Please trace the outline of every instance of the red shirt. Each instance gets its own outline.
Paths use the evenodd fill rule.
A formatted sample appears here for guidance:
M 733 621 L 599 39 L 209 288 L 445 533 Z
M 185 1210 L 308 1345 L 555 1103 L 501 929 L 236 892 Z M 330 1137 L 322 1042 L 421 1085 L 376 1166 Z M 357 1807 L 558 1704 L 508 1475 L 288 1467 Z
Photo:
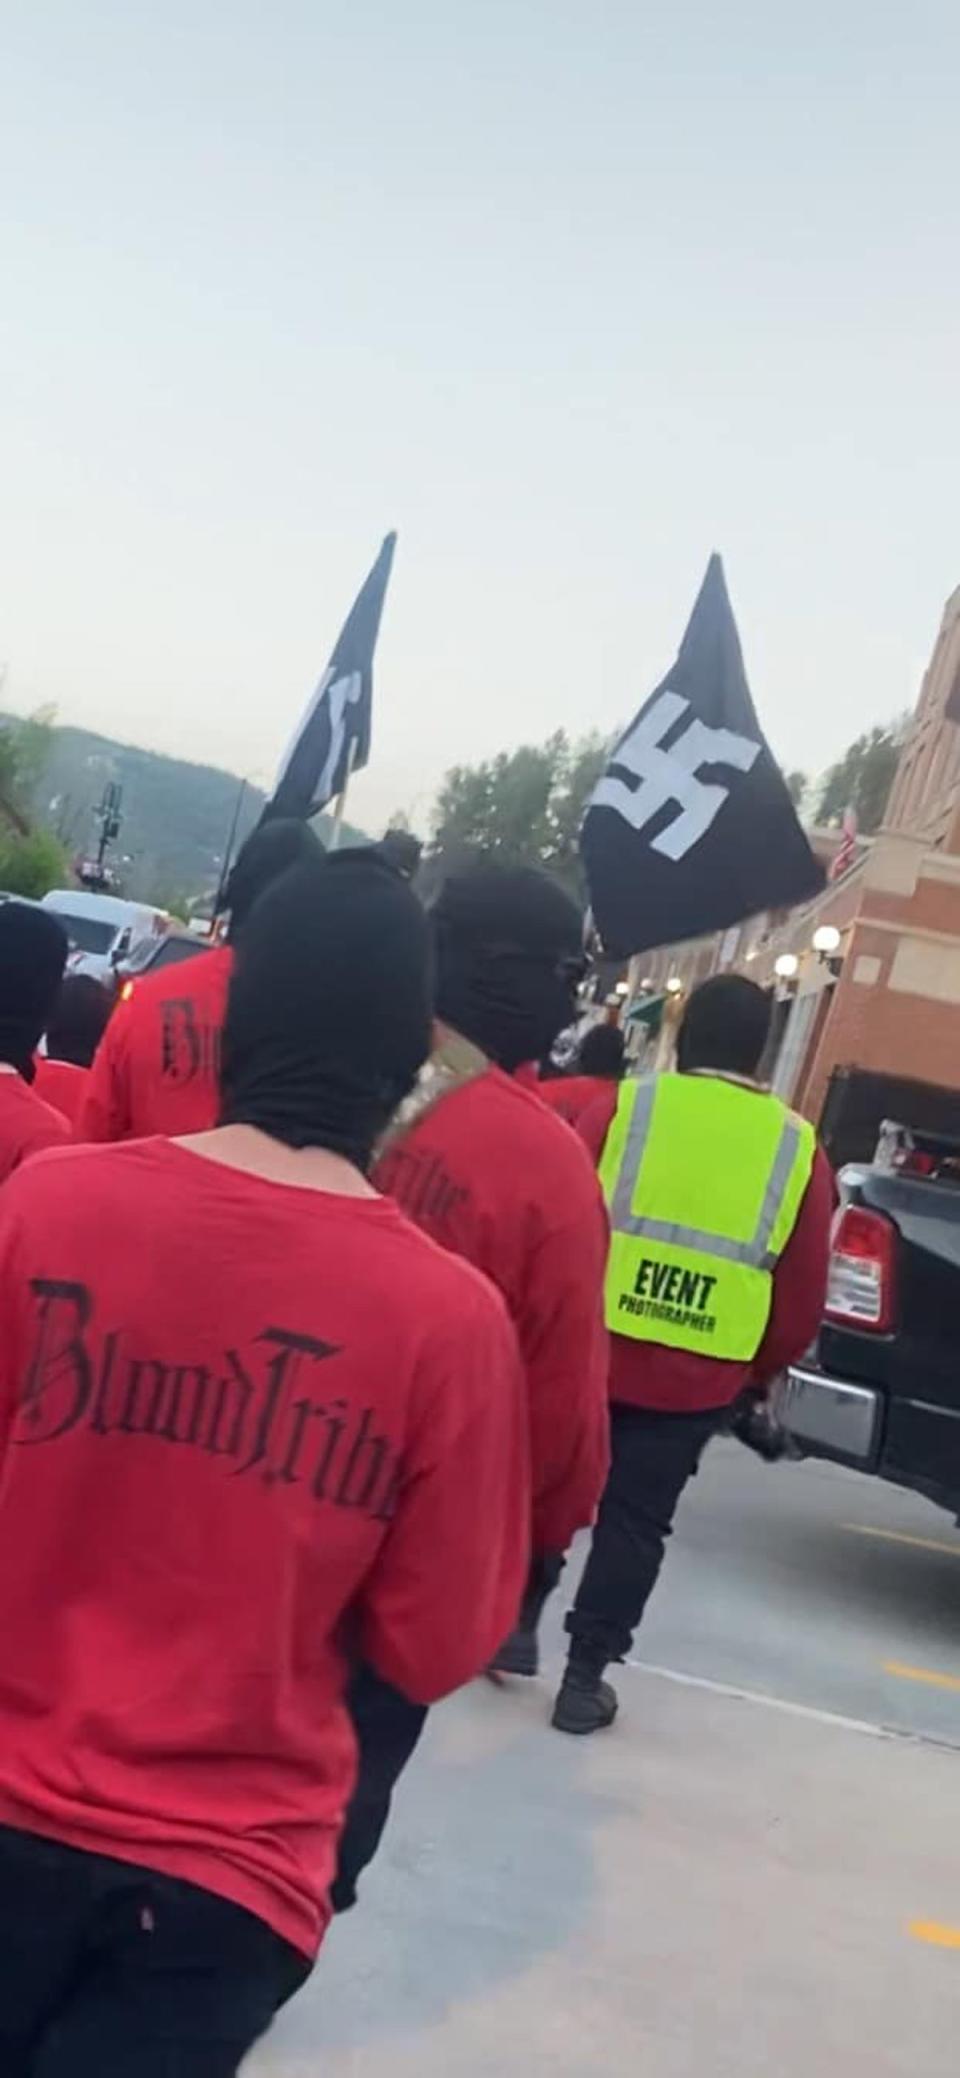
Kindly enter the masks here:
M 608 1446 L 606 1395 L 607 1339 L 602 1319 L 602 1286 L 607 1252 L 607 1225 L 597 1180 L 576 1139 L 535 1097 L 495 1067 L 444 1097 L 384 1153 L 376 1179 L 433 1238 L 480 1268 L 502 1292 L 517 1329 L 528 1381 L 534 1497 L 533 1540 L 537 1551 L 565 1550 L 575 1531 L 591 1521 L 606 1473 Z
M 87 1091 L 90 1070 L 73 1063 L 45 1056 L 37 1056 L 35 1064 L 36 1072 L 33 1087 L 36 1094 L 59 1111 L 71 1125 L 75 1125 Z
M 534 1060 L 522 1063 L 513 1071 L 514 1080 L 523 1088 L 535 1094 L 540 1094 L 541 1088 L 538 1063 Z
M 806 1350 L 819 1328 L 825 1296 L 835 1187 L 830 1165 L 819 1146 L 795 1227 L 773 1273 L 773 1299 L 764 1340 L 751 1366 L 610 1333 L 610 1396 L 613 1401 L 662 1411 L 693 1412 L 728 1406 L 751 1384 L 764 1386 Z M 593 1159 L 598 1165 L 618 1098 L 618 1085 L 609 1085 L 607 1095 L 585 1114 L 578 1129 Z
M 33 1154 L 67 1142 L 71 1139 L 71 1129 L 65 1117 L 47 1103 L 15 1072 L 2 1071 L 0 1075 L 0 1182 L 5 1181 L 20 1164 Z
M 220 1040 L 232 963 L 231 948 L 221 945 L 132 984 L 130 995 L 118 1003 L 96 1053 L 78 1126 L 78 1139 L 104 1141 L 162 1134 L 175 1137 L 209 1129 L 217 1121 L 219 1100 L 218 1083 Z
M 600 1099 L 608 1098 L 611 1091 L 617 1092 L 619 1084 L 609 1078 L 590 1076 L 573 1076 L 551 1079 L 540 1086 L 540 1096 L 567 1124 L 576 1125 L 584 1114 Z
M 0 1823 L 183 1878 L 248 1908 L 303 1951 L 313 1952 L 326 1924 L 337 1837 L 355 1773 L 354 1740 L 343 1705 L 347 1644 L 394 1686 L 428 1702 L 475 1676 L 512 1626 L 527 1567 L 529 1499 L 525 1399 L 515 1340 L 501 1300 L 471 1269 L 432 1246 L 384 1199 L 357 1200 L 264 1182 L 159 1140 L 45 1156 L 12 1179 L 0 1208 Z

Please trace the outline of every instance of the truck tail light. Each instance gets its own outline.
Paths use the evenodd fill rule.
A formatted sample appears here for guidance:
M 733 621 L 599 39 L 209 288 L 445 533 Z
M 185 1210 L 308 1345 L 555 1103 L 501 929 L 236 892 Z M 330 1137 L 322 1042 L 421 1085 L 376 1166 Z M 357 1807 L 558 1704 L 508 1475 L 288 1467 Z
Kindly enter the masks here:
M 828 1320 L 880 1333 L 890 1331 L 895 1314 L 896 1229 L 884 1215 L 853 1205 L 842 1211 L 833 1237 L 825 1311 Z

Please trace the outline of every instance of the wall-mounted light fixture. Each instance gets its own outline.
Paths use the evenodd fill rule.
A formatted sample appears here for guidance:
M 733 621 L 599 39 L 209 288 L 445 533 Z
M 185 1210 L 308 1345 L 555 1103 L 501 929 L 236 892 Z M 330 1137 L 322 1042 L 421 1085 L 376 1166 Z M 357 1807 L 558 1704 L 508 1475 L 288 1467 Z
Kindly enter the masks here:
M 812 943 L 821 963 L 826 966 L 833 981 L 838 979 L 843 968 L 842 934 L 839 928 L 833 924 L 825 923 L 815 928 Z
M 778 978 L 785 981 L 795 979 L 799 969 L 799 958 L 795 953 L 785 952 L 778 956 L 775 962 L 775 973 Z

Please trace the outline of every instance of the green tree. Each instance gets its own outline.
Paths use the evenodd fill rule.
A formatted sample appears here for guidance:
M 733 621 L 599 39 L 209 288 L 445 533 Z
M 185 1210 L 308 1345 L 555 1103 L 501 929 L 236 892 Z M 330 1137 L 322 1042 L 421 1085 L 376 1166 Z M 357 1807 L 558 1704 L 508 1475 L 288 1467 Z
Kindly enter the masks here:
M 874 832 L 881 824 L 898 762 L 904 734 L 904 722 L 898 721 L 882 726 L 876 726 L 856 739 L 827 773 L 823 782 L 818 805 L 819 820 L 826 823 L 839 822 L 848 806 L 855 811 L 859 828 L 865 835 Z
M 0 824 L 5 824 L 22 838 L 26 838 L 31 828 L 31 800 L 50 754 L 55 712 L 52 708 L 43 708 L 25 719 L 9 718 L 0 725 Z
M 156 907 L 165 910 L 173 917 L 184 924 L 188 921 L 190 913 L 190 895 L 181 887 L 161 881 L 154 886 L 150 899 Z
M 551 871 L 579 896 L 583 894 L 578 853 L 578 834 L 586 804 L 608 757 L 608 744 L 596 735 L 571 743 L 562 730 L 538 746 L 524 746 L 471 767 L 459 766 L 448 772 L 434 808 L 432 855 L 435 859 L 481 853 L 509 866 L 536 865 Z
M 809 779 L 806 773 L 799 769 L 785 773 L 785 783 L 793 805 L 799 811 L 802 807 L 809 788 Z
M 64 849 L 52 832 L 44 829 L 35 829 L 22 836 L 16 829 L 0 834 L 0 887 L 10 893 L 38 900 L 52 887 L 61 886 L 69 879 L 67 860 Z

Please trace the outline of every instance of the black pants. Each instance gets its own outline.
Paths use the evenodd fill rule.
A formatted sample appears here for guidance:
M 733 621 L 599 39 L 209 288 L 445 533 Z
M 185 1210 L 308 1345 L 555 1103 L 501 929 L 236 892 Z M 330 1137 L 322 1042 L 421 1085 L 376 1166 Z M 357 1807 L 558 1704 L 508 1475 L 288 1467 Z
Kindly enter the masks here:
M 532 1560 L 520 1611 L 517 1629 L 537 1631 L 547 1601 L 558 1585 L 566 1562 L 564 1553 L 549 1552 L 535 1555 Z
M 611 1467 L 593 1535 L 590 1553 L 566 1628 L 571 1637 L 570 1660 L 594 1671 L 626 1655 L 658 1576 L 680 1496 L 697 1469 L 706 1444 L 726 1419 L 727 1409 L 676 1415 L 616 1403 L 611 1410 L 612 1452 Z
M 356 1901 L 358 1879 L 375 1856 L 389 1815 L 394 1788 L 413 1754 L 426 1726 L 428 1708 L 414 1703 L 371 1670 L 362 1666 L 354 1677 L 347 1697 L 358 1744 L 358 1775 L 339 1846 L 337 1877 L 331 1889 L 331 1901 L 336 1912 L 348 1911 Z
M 335 1912 L 348 1911 L 356 1902 L 358 1880 L 376 1855 L 391 1809 L 393 1793 L 422 1736 L 428 1716 L 427 1708 L 413 1702 L 364 1666 L 354 1675 L 347 1698 L 358 1743 L 358 1776 L 339 1847 L 337 1876 L 330 1894 Z M 565 1562 L 562 1554 L 547 1553 L 533 1559 L 517 1623 L 523 1628 L 535 1629 L 550 1594 L 558 1582 Z
M 233 2078 L 246 2052 L 309 1973 L 307 1959 L 252 1914 L 196 1886 L 0 1827 L 0 2070 L 3 2078 Z

